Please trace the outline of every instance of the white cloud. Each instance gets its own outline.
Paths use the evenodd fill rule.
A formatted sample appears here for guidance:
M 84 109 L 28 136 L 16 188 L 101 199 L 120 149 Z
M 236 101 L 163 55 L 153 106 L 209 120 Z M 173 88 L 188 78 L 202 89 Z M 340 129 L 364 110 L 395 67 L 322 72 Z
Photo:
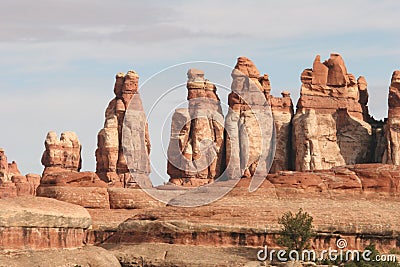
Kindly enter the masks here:
M 199 1 L 174 1 L 170 2 L 156 1 L 152 2 L 122 1 L 74 1 L 45 1 L 35 2 L 25 1 L 9 1 L 3 4 L 0 13 L 0 23 L 2 31 L 1 40 L 6 41 L 26 41 L 30 40 L 40 42 L 96 40 L 139 43 L 153 41 L 163 41 L 173 39 L 185 39 L 197 37 L 209 37 L 218 39 L 230 37 L 236 39 L 247 37 L 249 42 L 253 40 L 266 40 L 273 41 L 277 38 L 292 39 L 290 38 L 318 35 L 329 36 L 345 33 L 354 33 L 358 31 L 373 30 L 396 31 L 400 26 L 397 11 L 399 7 L 398 1 L 360 1 L 362 0 L 325 2 L 315 0 L 295 1 L 213 1 L 209 0 Z

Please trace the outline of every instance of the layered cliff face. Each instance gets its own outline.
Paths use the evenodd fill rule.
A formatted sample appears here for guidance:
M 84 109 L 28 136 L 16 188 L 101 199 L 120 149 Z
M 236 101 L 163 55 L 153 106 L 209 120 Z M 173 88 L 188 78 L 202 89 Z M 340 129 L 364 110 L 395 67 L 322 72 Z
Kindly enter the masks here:
M 168 149 L 168 163 L 167 172 L 170 176 L 170 182 L 174 184 L 186 186 L 197 186 L 207 184 L 212 182 L 220 176 L 223 170 L 224 134 L 224 120 L 216 86 L 204 78 L 204 72 L 196 69 L 189 69 L 187 74 L 188 78 L 187 84 L 188 96 L 188 109 L 177 109 L 173 115 L 171 127 L 171 137 Z
M 14 160 L 9 164 L 4 149 L 0 148 L 0 198 L 12 197 L 19 196 L 29 195 L 33 196 L 36 195 L 36 191 L 41 179 L 40 175 L 32 174 L 22 175 L 18 168 L 17 164 Z
M 105 112 L 105 119 L 104 128 L 99 131 L 98 136 L 98 141 L 96 153 L 96 172 L 102 180 L 115 186 L 124 187 L 138 187 L 138 178 L 141 182 L 141 186 L 151 186 L 151 182 L 148 177 L 150 170 L 149 156 L 150 150 L 150 141 L 148 133 L 148 126 L 138 90 L 139 75 L 134 71 L 128 71 L 128 74 L 120 73 L 117 74 L 114 88 L 115 97 L 109 104 Z M 126 152 L 124 156 L 124 148 L 126 148 Z
M 385 163 L 397 165 L 400 165 L 400 70 L 395 70 L 392 75 L 391 82 L 389 90 L 388 105 L 389 105 L 388 116 L 385 133 L 387 143 L 382 162 Z
M 313 68 L 304 70 L 301 76 L 302 85 L 300 98 L 298 102 L 296 114 L 293 119 L 293 149 L 295 153 L 295 169 L 301 171 L 328 169 L 332 167 L 348 164 L 365 163 L 370 161 L 370 154 L 374 154 L 372 144 L 372 126 L 364 120 L 369 117 L 367 108 L 368 94 L 365 79 L 360 77 L 357 82 L 353 75 L 348 73 L 343 60 L 339 54 L 331 54 L 330 58 L 321 64 L 319 55 L 315 59 Z
M 63 248 L 78 248 L 84 246 L 84 231 L 90 227 L 91 223 L 91 217 L 84 208 L 52 199 L 28 196 L 0 200 L 0 250 L 33 250 Z

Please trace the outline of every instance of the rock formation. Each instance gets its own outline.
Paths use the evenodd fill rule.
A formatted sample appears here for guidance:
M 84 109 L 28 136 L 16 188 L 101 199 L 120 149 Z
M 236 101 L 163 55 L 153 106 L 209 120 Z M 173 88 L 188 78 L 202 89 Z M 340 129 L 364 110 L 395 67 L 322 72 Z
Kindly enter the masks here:
M 198 186 L 210 183 L 219 177 L 223 170 L 224 135 L 223 116 L 219 98 L 216 92 L 216 86 L 204 78 L 204 72 L 196 69 L 189 69 L 187 85 L 188 93 L 188 109 L 177 109 L 173 115 L 171 126 L 171 137 L 168 149 L 168 166 L 167 171 L 170 176 L 170 182 L 174 184 L 186 186 Z
M 0 177 L 2 181 L 9 180 L 8 173 L 8 164 L 7 157 L 6 157 L 4 149 L 0 149 Z
M 60 139 L 58 139 L 57 134 L 52 131 L 47 134 L 45 141 L 45 150 L 42 156 L 41 162 L 45 167 L 45 172 L 52 168 L 59 168 L 59 169 L 75 171 L 79 172 L 81 168 L 81 145 L 76 134 L 73 132 L 66 132 L 62 133 Z
M 326 62 L 320 63 L 320 56 L 316 57 L 312 69 L 305 69 L 301 76 L 302 85 L 300 98 L 297 104 L 297 110 L 293 120 L 293 149 L 295 153 L 295 169 L 301 171 L 328 169 L 335 166 L 369 162 L 370 156 L 373 152 L 372 141 L 372 126 L 365 121 L 369 116 L 366 106 L 368 98 L 365 79 L 360 77 L 357 82 L 354 76 L 348 73 L 343 60 L 339 54 L 332 54 Z
M 358 89 L 359 93 L 359 102 L 361 105 L 363 117 L 364 122 L 365 121 L 370 122 L 372 119 L 369 113 L 368 104 L 367 106 L 368 102 L 369 96 L 367 88 L 367 84 L 366 80 L 364 76 L 360 76 L 357 80 Z
M 282 97 L 275 97 L 270 94 L 271 88 L 269 77 L 267 74 L 265 74 L 259 78 L 262 88 L 263 93 L 267 99 L 272 111 L 275 127 L 275 137 L 276 141 L 275 146 L 275 154 L 272 166 L 271 167 L 270 172 L 273 173 L 284 170 L 288 170 L 291 169 L 291 145 L 292 127 L 291 122 L 294 112 L 293 108 L 293 104 L 289 92 L 285 91 L 281 93 Z
M 148 177 L 150 170 L 149 156 L 150 150 L 150 141 L 148 133 L 148 128 L 138 89 L 139 75 L 133 71 L 129 71 L 126 75 L 123 73 L 117 73 L 114 89 L 115 97 L 109 104 L 106 110 L 104 128 L 99 131 L 98 136 L 98 141 L 96 153 L 96 172 L 102 180 L 113 185 L 121 187 L 137 187 L 139 178 L 141 186 L 146 186 L 151 187 L 151 182 Z M 132 177 L 131 173 L 136 176 Z M 124 155 L 124 147 L 126 149 Z
M 40 184 L 37 190 L 37 195 L 44 197 L 53 198 L 67 202 L 80 205 L 89 208 L 109 208 L 109 203 L 107 189 L 107 184 L 99 179 L 96 173 L 92 172 L 80 172 L 81 164 L 81 145 L 77 136 L 74 132 L 63 132 L 59 140 L 55 132 L 49 132 L 46 137 L 45 142 L 45 150 L 42 157 L 42 163 L 45 167 Z
M 182 185 L 196 186 L 209 183 L 221 174 L 224 167 L 231 164 L 226 173 L 230 178 L 247 177 L 253 176 L 257 166 L 260 166 L 260 176 L 266 175 L 271 165 L 270 145 L 277 145 L 271 172 L 291 169 L 291 146 L 293 107 L 289 92 L 282 92 L 282 97 L 275 97 L 270 94 L 271 87 L 268 74 L 261 75 L 249 58 L 240 57 L 232 73 L 232 91 L 228 100 L 230 108 L 225 125 L 227 133 L 226 148 L 227 155 L 223 153 L 223 128 L 221 122 L 223 118 L 218 97 L 215 92 L 215 86 L 206 80 L 202 71 L 194 69 L 189 69 L 187 86 L 188 92 L 189 108 L 176 109 L 172 117 L 170 145 L 168 151 L 168 173 L 171 177 L 170 182 L 175 184 Z M 262 156 L 264 164 L 259 164 L 258 157 Z M 273 130 L 271 108 L 274 122 L 275 122 L 275 133 Z M 270 143 L 273 134 L 277 144 Z M 228 155 L 232 154 L 232 158 Z
M 21 174 L 15 161 L 8 163 L 6 155 L 4 149 L 0 148 L 0 198 L 22 196 L 27 195 L 36 196 L 36 190 L 40 183 L 41 175 L 33 174 L 28 174 L 25 176 Z
M 275 154 L 272 166 L 271 165 L 270 173 L 275 173 L 279 171 L 288 170 L 292 170 L 292 149 L 291 145 L 292 133 L 292 119 L 294 114 L 293 105 L 289 92 L 285 91 L 281 93 L 282 97 L 275 97 L 271 95 L 268 97 L 269 103 L 271 107 L 275 128 L 275 137 L 276 141 L 275 148 Z
M 267 99 L 270 90 L 268 76 L 263 82 L 262 86 L 260 82 L 261 77 L 259 71 L 251 60 L 245 57 L 239 57 L 236 65 L 231 74 L 232 78 L 231 92 L 228 97 L 229 110 L 225 120 L 226 140 L 226 174 L 231 179 L 237 179 L 241 177 L 266 177 L 273 159 L 269 152 L 272 144 L 273 126 L 273 119 Z
M 81 166 L 81 145 L 77 136 L 74 132 L 66 132 L 62 133 L 60 139 L 58 139 L 57 134 L 51 131 L 47 135 L 45 141 L 45 150 L 43 153 L 41 161 L 45 168 L 42 175 L 41 185 L 62 186 L 94 186 L 105 187 L 105 185 L 94 172 L 80 172 Z
M 400 189 L 398 186 L 400 182 L 399 167 L 394 165 L 374 163 L 368 164 L 359 164 L 334 167 L 328 170 L 318 170 L 311 172 L 284 171 L 273 174 L 269 174 L 267 178 L 274 186 L 279 197 L 292 198 L 296 198 L 306 193 L 309 197 L 317 196 L 321 197 L 352 198 L 358 199 L 361 197 L 374 198 L 398 198 L 400 195 Z
M 400 70 L 395 70 L 392 75 L 391 82 L 389 90 L 388 105 L 389 105 L 388 116 L 385 133 L 386 133 L 386 139 L 387 143 L 385 152 L 383 158 L 383 163 L 393 164 L 396 165 L 400 165 Z

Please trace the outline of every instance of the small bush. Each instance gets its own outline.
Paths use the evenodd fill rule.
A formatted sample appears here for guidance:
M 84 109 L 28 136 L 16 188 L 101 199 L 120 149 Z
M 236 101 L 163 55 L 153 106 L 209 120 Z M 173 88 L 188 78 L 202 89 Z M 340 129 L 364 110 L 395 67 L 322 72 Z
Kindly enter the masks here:
M 310 239 L 315 235 L 312 223 L 314 218 L 309 214 L 301 209 L 295 214 L 290 211 L 282 215 L 282 217 L 278 218 L 278 223 L 282 225 L 283 229 L 280 236 L 277 240 L 278 245 L 285 247 L 289 250 L 295 250 L 300 252 L 302 250 L 308 248 Z

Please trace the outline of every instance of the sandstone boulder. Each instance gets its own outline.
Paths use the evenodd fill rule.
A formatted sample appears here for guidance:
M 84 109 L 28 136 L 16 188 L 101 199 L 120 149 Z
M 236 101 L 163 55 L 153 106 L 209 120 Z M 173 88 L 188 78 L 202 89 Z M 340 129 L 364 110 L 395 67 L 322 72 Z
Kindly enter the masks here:
M 335 53 L 331 54 L 329 59 L 325 62 L 325 64 L 328 68 L 327 83 L 328 86 L 335 86 L 342 87 L 347 85 L 349 81 L 347 74 L 347 70 L 343 60 L 341 56 L 338 54 L 333 54 Z
M 167 205 L 155 199 L 142 189 L 138 189 L 114 188 L 110 187 L 112 188 L 108 188 L 108 192 L 110 201 L 110 209 L 139 209 L 153 207 L 162 207 Z M 148 189 L 151 190 L 157 190 L 155 189 Z
M 92 172 L 78 172 L 66 170 L 58 167 L 47 167 L 43 173 L 43 176 L 40 183 L 42 187 L 45 186 L 61 186 L 84 187 L 107 187 L 106 183 L 100 180 L 96 173 Z
M 325 86 L 327 84 L 328 74 L 329 69 L 328 66 L 322 63 L 321 62 L 320 55 L 317 55 L 314 61 L 312 71 L 312 84 L 317 85 Z
M 348 169 L 354 172 L 359 178 L 362 184 L 363 190 L 368 196 L 372 198 L 376 198 L 380 196 L 387 196 L 396 197 L 400 196 L 400 167 L 396 165 L 382 164 L 355 164 L 357 165 L 348 166 Z

